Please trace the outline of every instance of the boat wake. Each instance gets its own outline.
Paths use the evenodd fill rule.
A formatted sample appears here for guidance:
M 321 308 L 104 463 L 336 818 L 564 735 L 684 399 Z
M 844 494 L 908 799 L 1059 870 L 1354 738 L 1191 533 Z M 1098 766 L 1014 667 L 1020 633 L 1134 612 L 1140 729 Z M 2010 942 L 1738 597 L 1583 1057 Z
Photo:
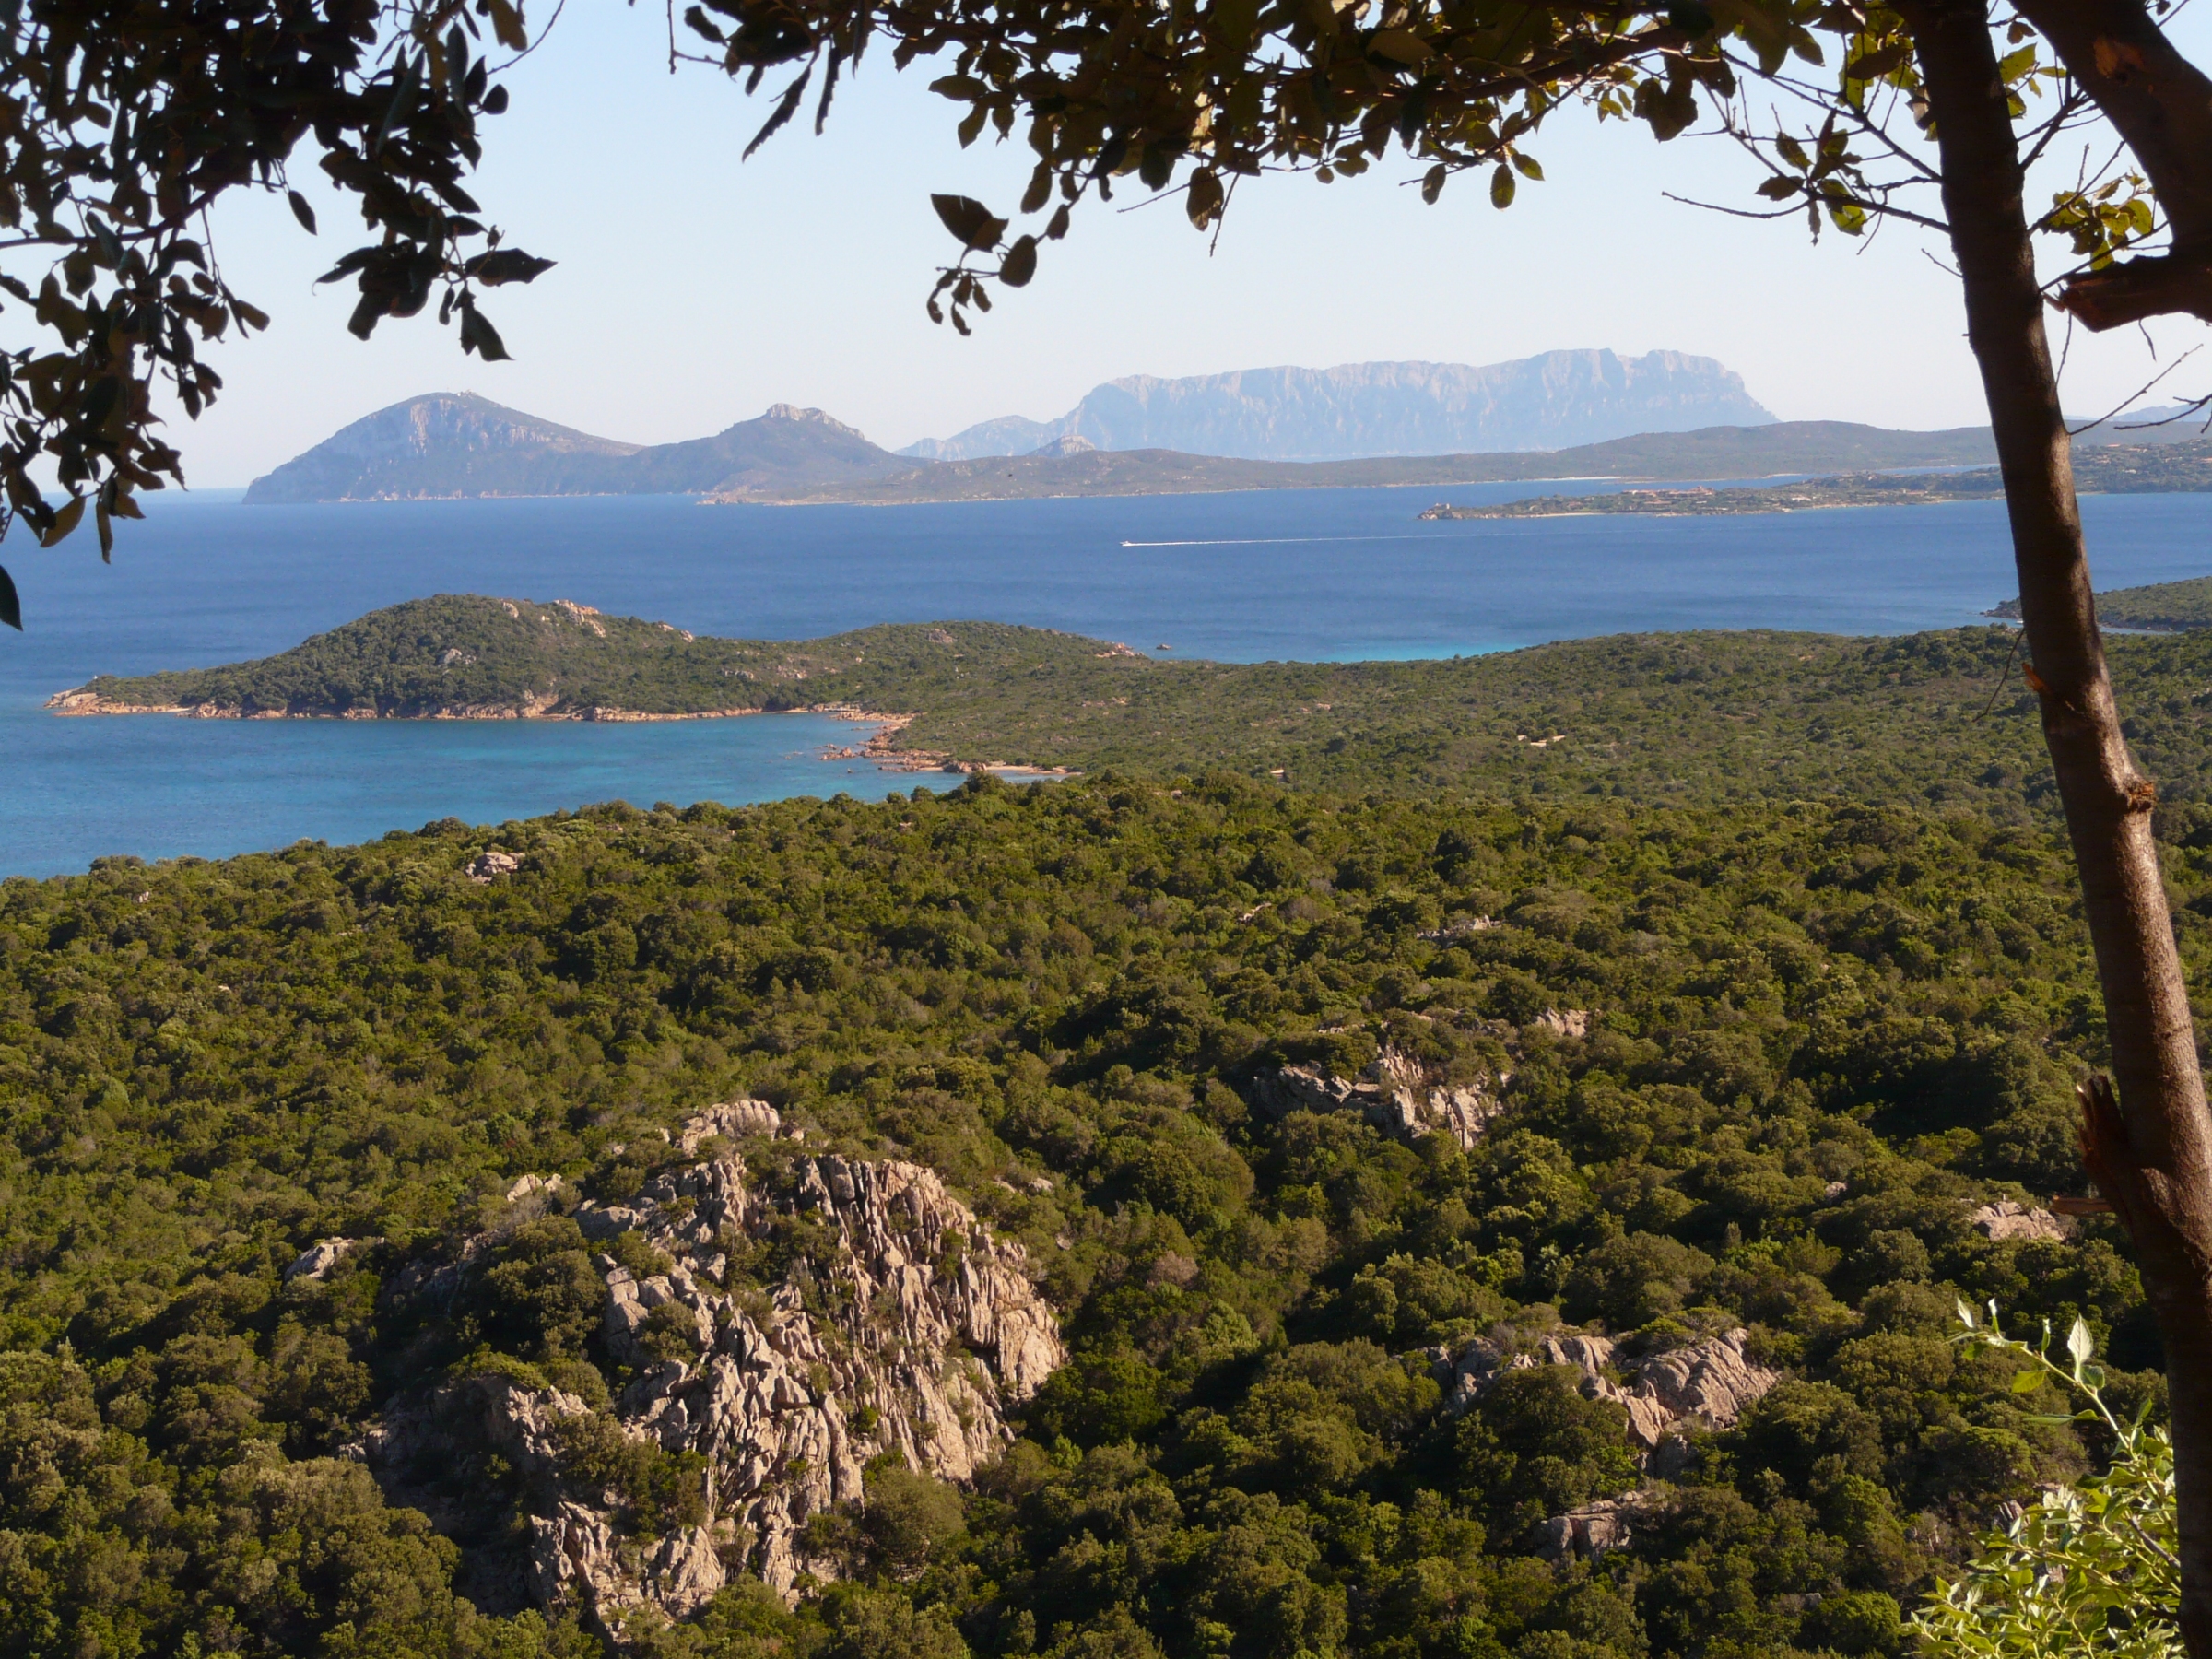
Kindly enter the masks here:
M 1218 546 L 1291 545 L 1296 544 L 1368 542 L 1405 539 L 1433 539 L 1432 535 L 1358 535 L 1243 538 L 1198 538 L 1166 540 L 1123 540 L 1119 545 L 1126 548 Z

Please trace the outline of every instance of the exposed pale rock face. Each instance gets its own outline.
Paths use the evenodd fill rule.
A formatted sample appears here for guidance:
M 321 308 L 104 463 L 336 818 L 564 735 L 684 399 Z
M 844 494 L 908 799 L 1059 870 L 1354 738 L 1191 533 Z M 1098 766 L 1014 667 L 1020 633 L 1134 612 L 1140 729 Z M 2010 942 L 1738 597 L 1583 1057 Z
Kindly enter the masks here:
M 782 1131 L 781 1114 L 767 1101 L 747 1098 L 710 1105 L 688 1120 L 676 1142 L 684 1153 L 694 1152 L 708 1138 L 718 1135 L 731 1142 L 746 1136 L 774 1136 Z
M 1716 1430 L 1735 1426 L 1748 1406 L 1759 1399 L 1781 1380 L 1779 1372 L 1751 1362 L 1745 1354 L 1747 1332 L 1739 1327 L 1706 1342 L 1656 1355 L 1645 1359 L 1637 1370 L 1636 1393 L 1655 1401 L 1676 1421 L 1695 1418 Z
M 1571 1365 L 1585 1373 L 1584 1394 L 1622 1405 L 1628 1415 L 1627 1436 L 1642 1459 L 1666 1453 L 1684 1425 L 1695 1422 L 1714 1430 L 1734 1427 L 1746 1410 L 1781 1380 L 1778 1372 L 1751 1362 L 1744 1353 L 1747 1332 L 1739 1327 L 1701 1343 L 1634 1360 L 1622 1360 L 1611 1339 L 1578 1334 L 1546 1337 L 1532 1354 L 1504 1355 L 1494 1344 L 1480 1338 L 1439 1363 L 1439 1381 L 1446 1389 L 1445 1409 L 1456 1413 L 1467 1410 L 1502 1371 L 1545 1365 Z M 1609 1369 L 1627 1376 L 1626 1385 L 1604 1374 Z
M 513 854 L 495 849 L 480 853 L 465 867 L 465 874 L 471 881 L 480 885 L 489 884 L 496 877 L 511 875 L 520 869 L 520 862 Z
M 1500 926 L 1500 923 L 1487 915 L 1469 915 L 1464 914 L 1448 919 L 1440 928 L 1419 932 L 1418 937 L 1430 942 L 1450 943 Z
M 1510 1074 L 1478 1087 L 1430 1086 L 1417 1060 L 1388 1045 L 1359 1081 L 1349 1081 L 1304 1065 L 1286 1065 L 1258 1074 L 1245 1088 L 1247 1102 L 1268 1117 L 1278 1119 L 1294 1112 L 1355 1112 L 1382 1132 L 1407 1141 L 1441 1131 L 1465 1148 L 1471 1148 L 1504 1106 L 1493 1090 L 1502 1088 Z
M 1630 1542 L 1636 1522 L 1647 1506 L 1641 1493 L 1632 1493 L 1619 1499 L 1602 1500 L 1548 1519 L 1542 1524 L 1540 1550 L 1554 1560 L 1574 1556 L 1592 1559 Z
M 596 637 L 606 638 L 605 625 L 598 619 L 602 614 L 597 609 L 571 600 L 558 599 L 551 602 L 549 608 L 562 612 L 574 626 L 589 630 Z
M 320 1241 L 307 1249 L 286 1268 L 281 1277 L 287 1285 L 296 1280 L 321 1281 L 346 1257 L 360 1247 L 362 1241 L 335 1237 Z
M 659 1175 L 629 1205 L 582 1204 L 571 1215 L 592 1240 L 636 1231 L 671 1261 L 667 1270 L 641 1279 L 608 1253 L 595 1258 L 606 1285 L 602 1330 L 609 1350 L 637 1371 L 613 1409 L 622 1432 L 707 1458 L 705 1524 L 664 1536 L 647 1551 L 617 1535 L 603 1495 L 579 1490 L 559 1470 L 559 1421 L 587 1408 L 578 1397 L 496 1377 L 475 1377 L 391 1413 L 363 1449 L 372 1467 L 404 1487 L 406 1471 L 466 1430 L 529 1479 L 528 1600 L 582 1604 L 604 1625 L 646 1601 L 678 1618 L 702 1604 L 742 1569 L 787 1592 L 803 1571 L 832 1576 L 836 1564 L 807 1556 L 803 1536 L 810 1516 L 862 1497 L 864 1465 L 887 1451 L 940 1479 L 968 1480 L 1010 1439 L 1004 1411 L 1033 1393 L 1065 1358 L 1054 1314 L 1030 1284 L 1021 1246 L 994 1238 L 926 1168 L 827 1156 L 798 1160 L 773 1191 L 752 1180 L 738 1155 L 728 1154 Z M 760 1241 L 797 1220 L 824 1239 L 803 1267 L 766 1289 L 718 1283 L 733 1237 Z M 710 1109 L 686 1124 L 678 1145 L 771 1126 L 772 1109 L 742 1100 Z
M 1591 1016 L 1589 1010 L 1572 1009 L 1547 1009 L 1538 1015 L 1533 1023 L 1536 1027 L 1562 1038 L 1583 1039 L 1587 1035 Z
M 2048 1240 L 2055 1241 L 2068 1238 L 2072 1231 L 2065 1221 L 2051 1212 L 2041 1208 L 2029 1209 L 2011 1200 L 2001 1200 L 1975 1210 L 1970 1218 L 1971 1224 L 1994 1241 Z

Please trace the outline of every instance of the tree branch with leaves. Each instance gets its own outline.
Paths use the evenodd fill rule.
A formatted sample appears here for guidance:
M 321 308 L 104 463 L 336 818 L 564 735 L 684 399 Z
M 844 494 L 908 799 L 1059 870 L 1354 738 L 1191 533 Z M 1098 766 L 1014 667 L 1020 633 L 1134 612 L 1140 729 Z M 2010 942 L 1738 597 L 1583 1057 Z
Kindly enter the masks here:
M 382 318 L 414 316 L 439 297 L 441 321 L 458 317 L 462 348 L 495 359 L 507 353 L 477 300 L 479 289 L 531 280 L 550 264 L 503 245 L 463 182 L 480 157 L 478 123 L 506 107 L 487 49 L 525 50 L 525 21 L 515 0 L 232 0 L 190 12 L 104 0 L 35 0 L 0 23 L 0 314 L 13 303 L 18 344 L 0 353 L 0 535 L 18 522 L 48 547 L 72 535 L 89 513 L 106 558 L 115 519 L 139 517 L 138 495 L 184 481 L 182 455 L 165 439 L 156 400 L 164 388 L 193 418 L 216 399 L 223 382 L 203 354 L 209 344 L 265 328 L 268 318 L 223 278 L 206 211 L 230 190 L 282 191 L 305 230 L 315 231 L 315 216 L 288 173 L 305 143 L 332 186 L 358 199 L 371 241 L 340 257 L 324 280 L 353 279 L 359 295 L 348 327 L 365 339 Z M 22 626 L 15 585 L 0 570 L 0 620 Z

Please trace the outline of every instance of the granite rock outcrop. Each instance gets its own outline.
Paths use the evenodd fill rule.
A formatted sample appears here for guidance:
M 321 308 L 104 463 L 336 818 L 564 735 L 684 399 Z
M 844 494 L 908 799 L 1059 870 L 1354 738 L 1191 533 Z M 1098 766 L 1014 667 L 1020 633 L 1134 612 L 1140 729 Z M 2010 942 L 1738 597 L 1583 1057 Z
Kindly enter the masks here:
M 394 1497 L 432 1509 L 423 1472 L 471 1447 L 492 1452 L 522 1484 L 525 1536 L 485 1592 L 492 1603 L 579 1606 L 604 1630 L 648 1604 L 675 1618 L 697 1609 L 739 1571 L 788 1593 L 803 1573 L 835 1577 L 839 1563 L 809 1553 L 809 1520 L 863 1499 L 865 1465 L 887 1453 L 943 1480 L 968 1480 L 1011 1438 L 1004 1414 L 1036 1390 L 1065 1357 L 1054 1314 L 1032 1285 L 1021 1245 L 995 1238 L 926 1168 L 830 1156 L 787 1158 L 769 1179 L 747 1171 L 743 1144 L 780 1128 L 773 1108 L 747 1100 L 708 1109 L 676 1138 L 686 1151 L 720 1138 L 719 1155 L 662 1171 L 625 1204 L 582 1203 L 567 1212 L 598 1250 L 593 1259 L 606 1289 L 599 1340 L 626 1383 L 605 1414 L 619 1436 L 695 1457 L 703 1473 L 703 1515 L 649 1542 L 622 1535 L 618 1504 L 573 1476 L 561 1448 L 590 1405 L 578 1394 L 503 1373 L 468 1376 L 395 1404 L 358 1451 Z M 473 1240 L 450 1265 L 395 1276 L 396 1295 L 451 1299 L 490 1246 Z M 808 1242 L 780 1272 L 759 1272 L 795 1233 Z M 527 1195 L 535 1206 L 558 1199 L 559 1189 L 543 1185 Z
M 1509 1072 L 1468 1085 L 1431 1084 L 1417 1060 L 1386 1044 L 1378 1058 L 1354 1081 L 1302 1065 L 1289 1065 L 1260 1071 L 1248 1080 L 1243 1092 L 1248 1105 L 1268 1118 L 1278 1119 L 1299 1111 L 1312 1112 L 1353 1112 L 1384 1134 L 1407 1142 L 1436 1132 L 1450 1135 L 1463 1149 L 1471 1148 L 1504 1107 L 1499 1094 L 1512 1076 Z
M 1437 1371 L 1448 1412 L 1465 1412 L 1504 1371 L 1545 1365 L 1570 1365 L 1584 1372 L 1583 1393 L 1621 1405 L 1627 1414 L 1626 1433 L 1640 1460 L 1662 1471 L 1676 1465 L 1686 1447 L 1682 1431 L 1690 1426 L 1727 1429 L 1781 1380 L 1780 1373 L 1753 1361 L 1746 1353 L 1747 1332 L 1740 1326 L 1700 1342 L 1637 1359 L 1624 1358 L 1612 1339 L 1580 1333 L 1547 1335 L 1530 1351 L 1510 1352 L 1488 1339 L 1476 1339 L 1453 1354 L 1440 1356 Z
M 2065 1220 L 2047 1209 L 2026 1207 L 2012 1200 L 2000 1200 L 1975 1209 L 1969 1218 L 1970 1224 L 1994 1242 L 2045 1241 L 2062 1241 L 2071 1236 L 2073 1230 Z
M 1593 1559 L 1630 1541 L 1638 1521 L 1645 1517 L 1652 1505 L 1642 1493 L 1630 1493 L 1621 1498 L 1600 1500 L 1547 1519 L 1539 1528 L 1539 1548 L 1546 1557 L 1556 1560 L 1572 1557 Z

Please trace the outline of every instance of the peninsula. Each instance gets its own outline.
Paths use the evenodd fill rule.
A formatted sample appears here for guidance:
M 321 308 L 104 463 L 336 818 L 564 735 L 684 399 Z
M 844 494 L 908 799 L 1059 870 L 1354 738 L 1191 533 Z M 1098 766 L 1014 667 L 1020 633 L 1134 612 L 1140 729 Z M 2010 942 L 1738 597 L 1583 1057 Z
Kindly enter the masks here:
M 128 677 L 103 676 L 49 698 L 47 709 L 69 716 L 163 714 L 206 718 L 653 721 L 800 712 L 830 712 L 876 726 L 865 753 L 898 764 L 944 766 L 952 756 L 893 746 L 914 708 L 958 700 L 962 681 L 1002 682 L 1133 653 L 1127 646 L 1042 629 L 986 623 L 888 625 L 803 642 L 700 638 L 672 624 L 609 615 L 571 600 L 537 601 L 478 595 L 437 595 L 375 611 L 272 657 L 237 664 Z M 957 762 L 964 771 L 1026 765 L 1018 756 Z M 969 728 L 965 735 L 980 743 L 991 734 Z
M 1637 488 L 1571 496 L 1555 494 L 1479 505 L 1437 504 L 1418 515 L 1425 521 L 1512 519 L 1601 514 L 1663 516 L 1717 516 L 1779 513 L 1844 507 L 1916 505 L 2002 499 L 2002 482 L 1994 466 L 1953 472 L 1898 473 L 1856 472 L 1767 486 Z M 2087 447 L 2076 451 L 2076 486 L 2082 494 L 2176 493 L 2212 490 L 2212 441 Z
M 909 766 L 1124 771 L 1194 778 L 1218 771 L 1289 786 L 1403 795 L 1448 791 L 1719 801 L 1905 796 L 2022 818 L 2051 806 L 2036 706 L 2012 666 L 2014 630 L 1989 625 L 1882 640 L 1759 631 L 1614 636 L 1452 660 L 1321 664 L 1159 661 L 1107 640 L 976 621 L 891 625 L 805 641 L 716 639 L 571 604 L 450 594 L 382 609 L 265 660 L 129 678 L 101 676 L 51 700 L 56 713 L 166 712 L 217 717 L 636 720 L 813 710 L 872 724 L 863 754 Z M 2183 708 L 2212 677 L 2212 632 L 2112 640 L 2112 674 L 2130 708 Z M 2212 775 L 2212 727 L 2147 712 L 2136 740 L 2147 766 L 2194 795 Z

